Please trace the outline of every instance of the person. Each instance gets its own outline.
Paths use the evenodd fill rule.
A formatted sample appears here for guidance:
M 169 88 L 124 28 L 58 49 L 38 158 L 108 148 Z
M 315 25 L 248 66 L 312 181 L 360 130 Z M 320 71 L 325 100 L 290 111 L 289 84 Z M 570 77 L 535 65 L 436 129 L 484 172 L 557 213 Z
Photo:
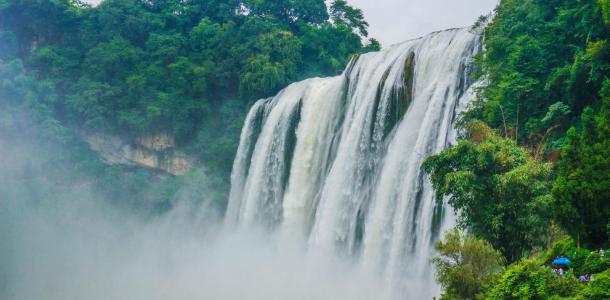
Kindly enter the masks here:
M 559 268 L 559 274 L 558 272 L 559 276 L 563 276 L 564 274 L 563 268 Z
M 605 250 L 602 248 L 600 248 L 599 253 L 600 257 L 604 257 L 605 254 Z

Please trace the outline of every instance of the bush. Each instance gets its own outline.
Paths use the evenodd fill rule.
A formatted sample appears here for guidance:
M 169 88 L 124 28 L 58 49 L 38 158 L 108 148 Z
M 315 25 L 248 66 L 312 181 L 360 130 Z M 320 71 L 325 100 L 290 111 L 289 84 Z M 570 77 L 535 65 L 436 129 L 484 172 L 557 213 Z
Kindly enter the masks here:
M 481 292 L 484 283 L 490 279 L 494 273 L 500 270 L 503 263 L 502 255 L 490 245 L 487 241 L 479 239 L 469 235 L 462 235 L 456 228 L 445 235 L 445 241 L 440 241 L 436 243 L 435 248 L 439 251 L 440 255 L 432 259 L 437 271 L 436 279 L 443 286 L 444 292 L 442 299 L 473 299 Z
M 570 266 L 576 274 L 584 274 L 588 273 L 583 269 L 585 262 L 590 253 L 590 250 L 583 248 L 577 247 L 576 243 L 573 238 L 568 237 L 557 242 L 553 244 L 551 248 L 541 257 L 541 262 L 545 264 L 550 265 L 553 260 L 558 257 L 563 256 L 568 258 L 573 262 Z
M 581 295 L 581 298 L 592 300 L 601 300 L 610 299 L 610 269 L 604 272 L 599 274 L 595 274 L 593 277 L 593 281 L 585 288 Z
M 523 299 L 540 300 L 547 299 L 576 296 L 581 284 L 574 276 L 559 277 L 553 273 L 550 267 L 542 265 L 537 260 L 524 260 L 512 265 L 492 282 L 491 287 L 485 295 L 485 299 Z
M 586 274 L 590 274 L 599 273 L 605 270 L 610 269 L 610 259 L 607 257 L 600 257 L 599 252 L 597 251 L 593 251 L 587 257 L 582 268 L 582 273 Z

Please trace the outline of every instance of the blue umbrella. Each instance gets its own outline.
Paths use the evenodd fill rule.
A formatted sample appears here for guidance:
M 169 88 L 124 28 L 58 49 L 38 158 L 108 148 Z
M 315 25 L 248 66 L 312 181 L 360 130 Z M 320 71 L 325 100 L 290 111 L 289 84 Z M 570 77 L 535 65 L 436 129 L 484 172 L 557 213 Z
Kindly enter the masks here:
M 552 265 L 556 265 L 567 266 L 572 263 L 571 262 L 568 258 L 564 257 L 560 257 L 552 261 Z

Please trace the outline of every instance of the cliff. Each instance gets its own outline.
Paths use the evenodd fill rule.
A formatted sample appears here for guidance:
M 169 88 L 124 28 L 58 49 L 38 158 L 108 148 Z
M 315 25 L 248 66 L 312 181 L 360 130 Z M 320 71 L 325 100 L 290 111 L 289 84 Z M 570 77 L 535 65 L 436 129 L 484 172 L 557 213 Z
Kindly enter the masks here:
M 120 165 L 144 167 L 161 171 L 173 175 L 183 175 L 193 167 L 195 159 L 183 152 L 177 149 L 173 135 L 166 132 L 137 136 L 129 139 L 115 135 L 106 133 L 97 133 L 88 132 L 80 134 L 89 145 L 92 150 L 98 153 L 105 162 L 112 165 Z

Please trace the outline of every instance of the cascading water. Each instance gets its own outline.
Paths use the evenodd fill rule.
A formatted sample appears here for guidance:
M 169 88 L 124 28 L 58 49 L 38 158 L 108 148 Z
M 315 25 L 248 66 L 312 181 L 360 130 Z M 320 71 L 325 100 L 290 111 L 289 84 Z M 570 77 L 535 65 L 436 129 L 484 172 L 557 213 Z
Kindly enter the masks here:
M 453 122 L 458 112 L 473 97 L 469 63 L 480 48 L 479 36 L 466 29 L 454 29 L 436 33 L 391 47 L 381 52 L 365 54 L 353 59 L 342 75 L 330 78 L 314 78 L 290 85 L 273 98 L 257 101 L 247 117 L 233 169 L 231 193 L 226 218 L 227 225 L 250 226 L 261 225 L 279 234 L 283 243 L 306 244 L 310 252 L 339 255 L 356 259 L 364 271 L 379 273 L 390 282 L 403 285 L 407 282 L 428 286 L 417 291 L 435 292 L 429 261 L 433 243 L 444 229 L 451 225 L 452 213 L 446 213 L 443 205 L 437 205 L 430 185 L 420 167 L 425 157 L 443 150 L 454 138 Z M 431 296 L 423 292 L 416 298 Z

